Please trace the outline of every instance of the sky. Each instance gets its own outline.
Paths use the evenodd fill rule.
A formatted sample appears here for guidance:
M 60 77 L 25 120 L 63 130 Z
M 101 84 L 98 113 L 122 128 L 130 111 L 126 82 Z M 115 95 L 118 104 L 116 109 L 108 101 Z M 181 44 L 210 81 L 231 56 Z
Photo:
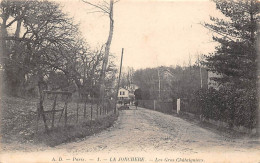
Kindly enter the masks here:
M 217 44 L 212 39 L 213 33 L 201 25 L 204 22 L 210 22 L 210 16 L 216 16 L 220 15 L 212 1 L 203 0 L 197 1 L 163 0 L 122 0 L 114 5 L 114 33 L 110 52 L 116 56 L 115 61 L 116 65 L 120 64 L 121 49 L 124 48 L 123 67 L 132 67 L 136 69 L 151 67 L 164 66 L 187 65 L 190 57 L 193 64 L 199 54 L 206 54 L 214 52 L 214 48 Z M 99 13 L 90 13 L 96 10 L 92 7 L 79 0 L 60 0 L 58 1 L 63 7 L 63 11 L 67 13 L 69 17 L 73 17 L 76 23 L 80 23 L 79 27 L 83 38 L 85 38 L 89 45 L 93 48 L 99 47 L 106 42 L 109 30 L 109 19 L 106 15 Z M 96 3 L 99 1 L 91 0 L 91 2 Z

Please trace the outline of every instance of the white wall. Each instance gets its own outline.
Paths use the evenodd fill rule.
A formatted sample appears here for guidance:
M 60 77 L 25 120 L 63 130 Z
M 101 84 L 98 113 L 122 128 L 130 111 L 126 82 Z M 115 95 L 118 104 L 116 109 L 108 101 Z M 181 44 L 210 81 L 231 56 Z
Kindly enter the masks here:
M 118 92 L 118 97 L 122 97 L 127 98 L 129 97 L 129 91 L 123 88 L 120 88 Z M 124 91 L 124 94 L 122 94 L 123 93 Z M 121 94 L 120 93 L 121 91 Z

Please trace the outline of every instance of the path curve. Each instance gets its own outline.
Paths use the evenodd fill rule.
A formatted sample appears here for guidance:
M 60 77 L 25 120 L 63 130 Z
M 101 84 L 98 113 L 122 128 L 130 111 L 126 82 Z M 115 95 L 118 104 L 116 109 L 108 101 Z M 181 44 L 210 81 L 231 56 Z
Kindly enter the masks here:
M 235 151 L 242 152 L 255 151 L 259 152 L 259 144 L 252 143 L 247 139 L 230 139 L 202 128 L 193 123 L 188 122 L 180 118 L 151 110 L 140 108 L 136 109 L 132 107 L 128 110 L 120 111 L 119 119 L 115 122 L 114 126 L 94 136 L 89 137 L 84 141 L 75 142 L 58 146 L 58 148 L 64 149 L 65 148 L 70 152 L 114 152 L 118 151 L 127 152 L 136 152 L 163 151 L 167 152 L 176 151 L 183 153 L 189 153 L 208 152 L 208 150 L 218 152 L 230 152 Z

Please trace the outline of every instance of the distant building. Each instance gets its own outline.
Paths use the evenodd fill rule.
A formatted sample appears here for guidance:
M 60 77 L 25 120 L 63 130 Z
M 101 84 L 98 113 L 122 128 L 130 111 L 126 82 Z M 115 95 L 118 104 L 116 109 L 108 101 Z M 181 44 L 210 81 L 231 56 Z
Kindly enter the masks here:
M 129 103 L 133 103 L 135 99 L 135 95 L 134 94 L 135 90 L 139 88 L 139 87 L 134 84 L 129 84 L 131 85 L 124 87 L 126 88 L 120 88 L 118 92 L 118 100 L 122 102 L 124 101 L 128 101 Z
M 120 88 L 118 92 L 118 100 L 124 100 L 129 99 L 129 90 L 128 90 L 124 88 Z
M 134 84 L 131 84 L 125 88 L 129 91 L 129 97 L 130 99 L 134 99 L 134 94 L 135 90 L 139 88 L 138 86 Z

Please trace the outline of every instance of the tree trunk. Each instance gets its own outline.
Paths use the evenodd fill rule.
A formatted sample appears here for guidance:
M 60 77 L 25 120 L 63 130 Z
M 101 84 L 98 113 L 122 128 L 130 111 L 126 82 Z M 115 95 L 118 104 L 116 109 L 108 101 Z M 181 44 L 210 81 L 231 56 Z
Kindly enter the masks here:
M 24 84 L 25 80 L 24 76 L 25 76 L 24 68 L 22 68 L 18 65 L 10 62 L 9 53 L 7 48 L 7 44 L 5 39 L 8 35 L 7 33 L 7 29 L 6 25 L 7 19 L 3 18 L 3 22 L 1 28 L 1 54 L 2 54 L 1 58 L 3 58 L 3 63 L 2 63 L 5 70 L 4 73 L 5 73 L 4 77 L 5 77 L 7 93 L 12 95 L 15 96 L 22 96 L 24 92 Z M 21 59 L 20 54 L 21 51 L 19 46 L 20 42 L 16 40 L 15 39 L 14 51 L 15 49 L 14 55 L 13 55 L 11 60 L 13 60 L 18 63 L 20 62 L 17 62 Z M 20 33 L 21 29 L 22 19 L 18 19 L 15 32 L 15 38 L 19 38 Z
M 39 114 L 42 115 L 43 120 L 45 128 L 45 130 L 48 134 L 49 129 L 48 131 L 48 128 L 45 115 L 44 112 L 43 104 L 44 96 L 43 92 L 44 86 L 44 82 L 42 74 L 38 74 L 38 80 L 39 96 L 40 96 L 39 101 L 40 99 L 39 104 Z
M 17 37 L 17 39 L 20 35 L 21 26 L 22 20 L 22 19 L 20 19 L 17 21 L 17 25 L 15 33 L 15 37 Z
M 7 83 L 5 82 L 3 81 L 7 81 L 8 80 L 3 80 L 3 77 L 6 78 L 7 76 L 6 66 L 7 58 L 6 41 L 4 38 L 7 36 L 6 23 L 7 19 L 3 18 L 3 21 L 1 27 L 0 38 L 1 36 L 0 41 L 1 41 L 0 50 L 0 55 L 1 59 L 0 60 L 0 64 L 3 65 L 3 69 L 6 70 L 2 73 L 4 73 L 1 78 L 2 80 L 1 82 L 4 82 L 3 84 L 6 86 L 2 87 L 4 88 L 4 92 L 8 91 L 9 86 L 10 85 L 5 85 L 8 84 L 8 81 Z
M 105 75 L 108 62 L 109 54 L 110 50 L 110 46 L 112 41 L 114 26 L 113 14 L 113 10 L 114 0 L 110 0 L 110 13 L 109 11 L 110 26 L 109 35 L 106 43 L 104 59 L 103 60 L 102 69 L 100 79 L 100 99 L 102 103 L 101 104 L 102 107 L 104 102 L 105 84 Z
M 77 87 L 77 92 L 78 90 L 79 99 L 81 97 L 82 93 L 83 89 L 82 91 L 82 86 L 80 81 L 81 80 L 77 79 L 77 77 L 75 77 L 74 80 Z

